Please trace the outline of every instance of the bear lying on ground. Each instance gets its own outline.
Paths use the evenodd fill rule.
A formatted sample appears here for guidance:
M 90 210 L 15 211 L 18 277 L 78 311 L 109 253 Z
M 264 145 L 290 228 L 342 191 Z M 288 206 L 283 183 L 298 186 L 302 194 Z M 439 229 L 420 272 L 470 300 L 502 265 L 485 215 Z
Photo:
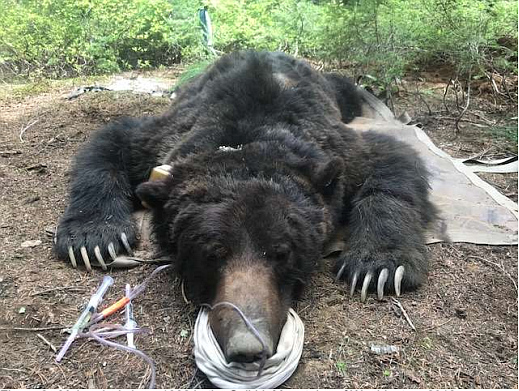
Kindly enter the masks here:
M 195 289 L 202 303 L 233 302 L 248 316 L 267 342 L 269 355 L 273 354 L 289 307 L 309 278 L 321 256 L 325 245 L 339 229 L 347 231 L 345 248 L 336 265 L 339 275 L 350 283 L 352 295 L 358 284 L 364 301 L 367 291 L 396 292 L 417 287 L 426 278 L 427 266 L 424 232 L 436 218 L 436 212 L 428 197 L 428 175 L 418 155 L 407 145 L 387 136 L 373 132 L 356 133 L 345 124 L 361 114 L 361 100 L 354 85 L 338 75 L 321 74 L 302 61 L 281 53 L 242 52 L 223 57 L 180 90 L 171 108 L 162 116 L 137 120 L 125 120 L 108 126 L 95 134 L 77 156 L 73 170 L 69 204 L 59 224 L 55 247 L 58 257 L 75 261 L 84 257 L 106 259 L 130 251 L 136 239 L 130 213 L 143 201 L 152 208 L 154 235 L 161 253 L 171 258 L 188 287 Z M 229 361 L 253 361 L 262 352 L 262 346 L 234 311 L 225 306 L 211 311 L 210 322 L 219 343 Z M 169 177 L 158 181 L 147 181 L 152 167 L 169 163 L 172 167 Z

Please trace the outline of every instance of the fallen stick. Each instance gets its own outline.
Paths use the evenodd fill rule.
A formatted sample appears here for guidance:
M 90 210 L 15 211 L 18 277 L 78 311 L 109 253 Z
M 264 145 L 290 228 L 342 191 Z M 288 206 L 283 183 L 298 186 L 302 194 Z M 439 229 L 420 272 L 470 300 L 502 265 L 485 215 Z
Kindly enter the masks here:
M 33 293 L 29 296 L 33 297 L 35 296 L 44 294 L 49 293 L 54 291 L 65 290 L 84 291 L 85 289 L 80 287 L 70 286 L 66 286 L 64 287 L 59 287 L 48 289 Z
M 21 331 L 34 332 L 43 331 L 56 330 L 60 330 L 67 329 L 67 327 L 63 326 L 52 326 L 48 327 L 34 328 L 14 327 L 0 327 L 0 330 L 5 331 Z
M 394 304 L 400 309 L 406 320 L 414 332 L 416 329 L 406 311 L 398 299 L 392 298 L 392 303 Z
M 49 341 L 48 341 L 45 337 L 38 333 L 37 336 L 39 338 L 46 344 L 50 347 L 53 352 L 56 353 L 57 351 L 56 347 Z
M 26 126 L 21 129 L 19 136 L 20 141 L 23 143 L 24 141 L 22 137 L 23 135 L 27 130 L 38 122 L 39 122 L 39 119 L 37 119 L 35 120 Z

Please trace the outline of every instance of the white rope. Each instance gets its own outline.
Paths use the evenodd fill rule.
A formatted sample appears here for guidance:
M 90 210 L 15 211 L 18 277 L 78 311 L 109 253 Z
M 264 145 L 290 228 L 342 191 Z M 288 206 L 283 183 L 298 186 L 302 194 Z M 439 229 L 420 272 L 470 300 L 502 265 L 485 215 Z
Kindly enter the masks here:
M 260 368 L 260 362 L 246 363 L 227 362 L 223 353 L 209 325 L 208 308 L 202 308 L 199 313 L 194 327 L 194 353 L 196 362 L 199 369 L 206 374 L 211 383 L 220 388 L 231 389 L 271 389 L 276 388 L 288 379 L 296 369 L 302 353 L 304 338 L 304 326 L 300 318 L 293 309 L 289 309 L 287 321 L 282 330 L 276 353 L 266 361 L 260 376 L 257 376 Z

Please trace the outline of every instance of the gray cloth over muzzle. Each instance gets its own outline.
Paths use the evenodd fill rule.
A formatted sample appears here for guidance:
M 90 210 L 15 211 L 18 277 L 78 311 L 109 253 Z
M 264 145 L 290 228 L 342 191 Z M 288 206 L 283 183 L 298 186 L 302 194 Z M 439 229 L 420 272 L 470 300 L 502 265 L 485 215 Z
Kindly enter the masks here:
M 229 389 L 273 389 L 285 382 L 297 368 L 302 352 L 304 340 L 304 325 L 293 309 L 289 309 L 286 322 L 282 330 L 275 354 L 267 359 L 259 377 L 257 376 L 260 368 L 258 362 L 246 363 L 227 362 L 225 357 L 211 329 L 209 322 L 209 312 L 208 308 L 201 308 L 196 321 L 194 331 L 194 352 L 196 363 L 199 369 L 206 374 L 211 383 L 220 388 Z

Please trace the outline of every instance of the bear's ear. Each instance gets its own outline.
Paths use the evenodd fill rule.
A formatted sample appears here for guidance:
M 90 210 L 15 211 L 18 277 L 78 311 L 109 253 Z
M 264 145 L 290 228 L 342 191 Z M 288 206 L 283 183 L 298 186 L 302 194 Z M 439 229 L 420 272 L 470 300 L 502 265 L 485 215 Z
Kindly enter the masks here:
M 143 206 L 151 208 L 160 208 L 167 202 L 169 193 L 167 184 L 165 180 L 150 180 L 150 181 L 142 183 L 136 188 L 136 193 L 142 202 Z
M 313 173 L 312 178 L 312 182 L 316 187 L 320 191 L 324 193 L 331 193 L 334 189 L 337 182 L 338 177 L 342 174 L 344 166 L 342 159 L 336 157 L 325 163 L 318 164 Z

